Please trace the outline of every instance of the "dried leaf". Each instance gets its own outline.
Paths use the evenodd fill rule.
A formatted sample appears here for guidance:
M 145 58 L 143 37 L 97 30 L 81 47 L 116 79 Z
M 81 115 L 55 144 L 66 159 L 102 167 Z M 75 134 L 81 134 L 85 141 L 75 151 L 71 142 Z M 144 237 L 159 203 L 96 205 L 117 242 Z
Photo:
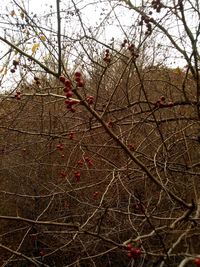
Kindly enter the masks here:
M 24 19 L 25 16 L 23 12 L 20 13 L 21 19 Z
M 10 13 L 10 14 L 13 18 L 16 14 L 14 10 L 13 9 Z
M 8 70 L 6 66 L 4 70 L 4 75 L 6 75 Z
M 41 44 L 37 43 L 33 45 L 32 50 L 33 55 L 39 47 L 39 45 Z

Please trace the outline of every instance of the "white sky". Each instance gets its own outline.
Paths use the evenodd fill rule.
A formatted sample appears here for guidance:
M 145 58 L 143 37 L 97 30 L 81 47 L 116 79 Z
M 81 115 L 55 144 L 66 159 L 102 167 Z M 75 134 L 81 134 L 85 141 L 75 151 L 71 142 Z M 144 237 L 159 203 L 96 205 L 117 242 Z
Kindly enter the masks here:
M 120 27 L 113 26 L 112 23 L 108 24 L 108 19 L 104 29 L 103 24 L 102 20 L 105 16 L 111 9 L 110 5 L 108 0 L 106 5 L 104 3 L 105 13 L 103 16 L 100 16 L 102 6 L 99 0 L 90 0 L 73 0 L 78 4 L 78 8 L 84 7 L 84 9 L 81 9 L 82 14 L 81 15 L 86 26 L 89 27 L 90 25 L 93 27 L 101 25 L 100 30 L 102 31 L 98 31 L 98 26 L 96 30 L 93 28 L 92 32 L 98 40 L 100 40 L 109 45 L 109 43 L 113 37 L 123 40 L 125 38 L 125 34 L 123 32 Z M 55 31 L 57 31 L 56 20 L 56 0 L 15 0 L 17 3 L 24 4 L 25 8 L 29 13 L 31 17 L 35 14 L 40 18 L 49 13 L 51 4 L 53 7 L 51 11 L 55 12 L 55 17 L 52 21 L 53 26 L 52 26 Z M 118 17 L 125 31 L 129 38 L 134 38 L 135 33 L 130 31 L 130 26 L 134 23 L 132 10 L 125 9 L 121 8 L 115 8 Z M 77 17 L 75 15 L 72 19 L 72 22 L 67 22 L 66 20 L 62 20 L 62 29 L 66 26 L 66 33 L 73 37 L 75 36 L 76 32 L 80 33 L 80 25 Z M 0 11 L 0 15 L 5 14 L 9 14 L 13 9 L 18 13 L 18 9 L 12 0 L 1 0 Z M 61 0 L 61 8 L 62 6 L 66 9 L 70 4 L 73 8 L 72 0 Z M 175 65 L 180 65 L 184 66 L 186 63 L 178 59 L 173 63 L 174 59 L 170 59 L 171 63 Z M 2 23 L 3 19 L 0 18 L 0 34 L 1 36 L 5 33 L 2 28 Z M 0 52 L 0 57 L 2 54 L 1 52 L 5 53 L 5 49 L 1 47 L 3 47 L 0 42 L 0 50 L 4 50 Z M 115 23 L 118 23 L 114 16 L 114 13 L 112 13 L 112 18 L 114 18 Z M 43 24 L 44 27 L 49 27 L 50 19 L 47 24 L 48 25 Z M 176 27 L 173 23 L 172 27 L 177 31 Z M 171 55 L 176 58 L 177 53 Z M 165 45 L 165 41 L 161 40 L 162 44 Z M 138 3 L 142 0 L 134 0 Z M 154 15 L 155 16 L 159 15 L 156 12 Z M 111 1 L 111 3 L 115 3 L 115 1 Z M 6 45 L 6 51 L 8 48 Z M 0 62 L 0 68 L 2 63 Z M 176 34 L 178 32 L 173 32 Z

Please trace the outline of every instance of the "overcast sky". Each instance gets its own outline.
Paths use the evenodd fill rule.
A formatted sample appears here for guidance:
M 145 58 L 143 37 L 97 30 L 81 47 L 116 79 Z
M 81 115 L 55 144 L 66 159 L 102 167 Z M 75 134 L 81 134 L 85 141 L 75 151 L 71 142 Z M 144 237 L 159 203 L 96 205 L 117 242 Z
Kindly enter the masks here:
M 128 9 L 124 9 L 121 7 L 115 8 L 115 12 L 117 9 L 117 15 L 123 28 L 123 30 L 119 27 L 113 26 L 112 23 L 107 23 L 105 27 L 102 27 L 103 24 L 100 24 L 100 15 L 99 15 L 101 11 L 100 6 L 101 5 L 98 0 L 90 0 L 73 0 L 78 4 L 78 8 L 85 6 L 84 9 L 81 9 L 82 14 L 82 18 L 87 26 L 90 25 L 95 26 L 98 20 L 98 25 L 101 25 L 101 32 L 96 31 L 95 36 L 97 36 L 98 40 L 104 40 L 104 44 L 105 43 L 109 45 L 109 41 L 114 37 L 122 40 L 126 37 L 124 31 L 130 39 L 133 38 L 135 33 L 130 31 L 130 29 L 133 24 L 133 11 Z M 38 18 L 42 18 L 42 15 L 48 14 L 51 5 L 53 6 L 52 11 L 56 11 L 56 0 L 15 0 L 16 2 L 21 4 L 24 3 L 26 9 L 29 13 L 29 15 L 33 14 L 37 14 Z M 13 10 L 18 9 L 14 3 L 14 0 L 0 0 L 1 1 L 0 10 L 0 14 L 8 14 Z M 68 33 L 74 30 L 79 23 L 74 23 L 79 19 L 74 16 L 72 21 L 74 21 L 73 23 L 69 23 L 65 20 L 62 21 L 62 30 L 65 26 Z M 72 0 L 61 0 L 61 6 L 65 6 L 65 10 L 69 4 L 73 7 Z M 108 9 L 104 12 L 106 13 L 101 17 L 105 17 L 107 13 L 108 14 L 112 7 L 108 3 L 110 1 L 107 1 L 107 5 Z M 55 31 L 57 30 L 56 21 L 56 16 L 54 16 L 55 22 L 53 25 Z M 0 24 L 0 34 L 3 34 L 2 24 Z M 112 16 L 114 20 L 116 24 L 118 20 L 114 18 L 114 13 L 113 12 Z M 135 0 L 139 4 L 140 0 Z M 166 44 L 162 40 L 162 45 Z M 176 28 L 176 25 L 169 25 L 172 26 Z M 92 33 L 95 32 L 93 27 Z M 153 16 L 157 16 L 156 12 Z M 112 4 L 116 2 L 111 2 Z M 92 5 L 87 5 L 89 3 Z M 180 60 L 175 63 L 180 62 Z

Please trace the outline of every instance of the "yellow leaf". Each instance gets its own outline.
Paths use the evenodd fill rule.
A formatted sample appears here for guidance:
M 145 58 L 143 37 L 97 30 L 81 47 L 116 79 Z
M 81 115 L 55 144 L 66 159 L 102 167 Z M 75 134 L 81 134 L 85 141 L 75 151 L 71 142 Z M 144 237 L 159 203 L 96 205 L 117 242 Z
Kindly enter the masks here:
M 40 39 L 43 41 L 47 40 L 45 39 L 47 38 L 43 35 L 40 35 Z
M 24 19 L 25 16 L 23 12 L 20 13 L 21 19 Z
M 32 50 L 33 55 L 39 47 L 39 45 L 41 44 L 37 43 L 33 45 Z

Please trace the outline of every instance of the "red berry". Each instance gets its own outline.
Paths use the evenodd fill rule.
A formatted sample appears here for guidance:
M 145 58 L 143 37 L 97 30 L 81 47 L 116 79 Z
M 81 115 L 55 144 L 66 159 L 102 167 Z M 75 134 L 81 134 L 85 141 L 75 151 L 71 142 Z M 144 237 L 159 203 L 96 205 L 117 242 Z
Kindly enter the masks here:
M 110 63 L 111 62 L 111 58 L 109 56 L 105 56 L 103 59 L 105 62 Z
M 81 80 L 81 77 L 75 77 L 75 80 L 78 84 Z
M 72 105 L 71 102 L 71 100 L 67 99 L 65 101 L 66 106 L 67 105 Z
M 56 146 L 58 150 L 59 148 L 60 150 L 61 145 L 59 144 Z
M 72 107 L 70 104 L 66 106 L 66 107 L 69 111 Z
M 76 177 L 80 177 L 80 171 L 76 171 L 75 174 Z
M 73 107 L 70 107 L 69 110 L 73 113 L 77 110 Z
M 77 71 L 74 73 L 75 77 L 81 77 L 81 73 L 78 71 Z
M 163 96 L 161 96 L 160 99 L 161 101 L 165 101 L 165 97 Z
M 16 94 L 15 97 L 17 100 L 21 100 L 21 95 L 20 94 Z
M 130 243 L 126 246 L 128 250 L 131 250 L 132 246 L 132 244 Z
M 60 82 L 64 83 L 66 79 L 65 77 L 61 75 L 59 78 Z
M 39 78 L 35 76 L 34 75 L 34 80 L 37 81 L 39 81 Z
M 108 127 L 111 128 L 113 127 L 113 123 L 112 120 L 109 120 L 107 124 Z
M 81 101 L 75 99 L 71 100 L 73 99 L 67 99 L 66 98 L 65 103 L 68 107 L 66 108 L 70 108 L 73 106 L 71 105 L 77 104 Z
M 57 149 L 62 151 L 63 149 L 64 148 L 62 144 L 59 144 L 55 147 L 57 147 Z
M 77 104 L 81 101 L 74 99 L 72 100 L 70 100 L 71 105 Z
M 141 26 L 143 25 L 143 20 L 139 21 L 138 25 Z
M 84 158 L 86 162 L 90 161 L 90 158 L 87 156 L 85 157 Z
M 94 100 L 94 97 L 93 96 L 89 96 L 86 98 L 86 102 L 87 101 L 89 105 L 93 104 Z
M 65 78 L 64 83 L 65 86 L 67 87 L 71 87 L 71 81 Z
M 76 181 L 80 181 L 80 175 L 81 177 L 80 171 L 77 171 L 73 174 L 75 175 Z
M 127 254 L 128 258 L 132 258 L 132 253 L 129 251 Z
M 133 248 L 135 247 L 131 248 L 130 252 L 131 252 L 133 258 L 137 258 L 141 256 L 141 249 L 137 248 Z
M 42 258 L 45 254 L 45 250 L 44 252 L 43 250 L 39 252 L 40 256 L 42 256 Z
M 71 90 L 66 93 L 66 97 L 68 98 L 72 97 L 73 94 Z
M 197 258 L 194 260 L 194 264 L 198 267 L 200 267 L 200 258 Z
M 128 144 L 128 148 L 132 151 L 136 150 L 135 149 L 135 148 L 133 144 Z
M 38 79 L 36 82 L 36 85 L 40 85 L 41 83 Z
M 17 67 L 15 66 L 19 65 L 19 61 L 17 60 L 13 60 L 13 66 Z
M 93 198 L 97 198 L 99 194 L 99 192 L 97 191 L 93 193 Z
M 84 87 L 84 81 L 79 81 L 77 84 L 78 87 Z

